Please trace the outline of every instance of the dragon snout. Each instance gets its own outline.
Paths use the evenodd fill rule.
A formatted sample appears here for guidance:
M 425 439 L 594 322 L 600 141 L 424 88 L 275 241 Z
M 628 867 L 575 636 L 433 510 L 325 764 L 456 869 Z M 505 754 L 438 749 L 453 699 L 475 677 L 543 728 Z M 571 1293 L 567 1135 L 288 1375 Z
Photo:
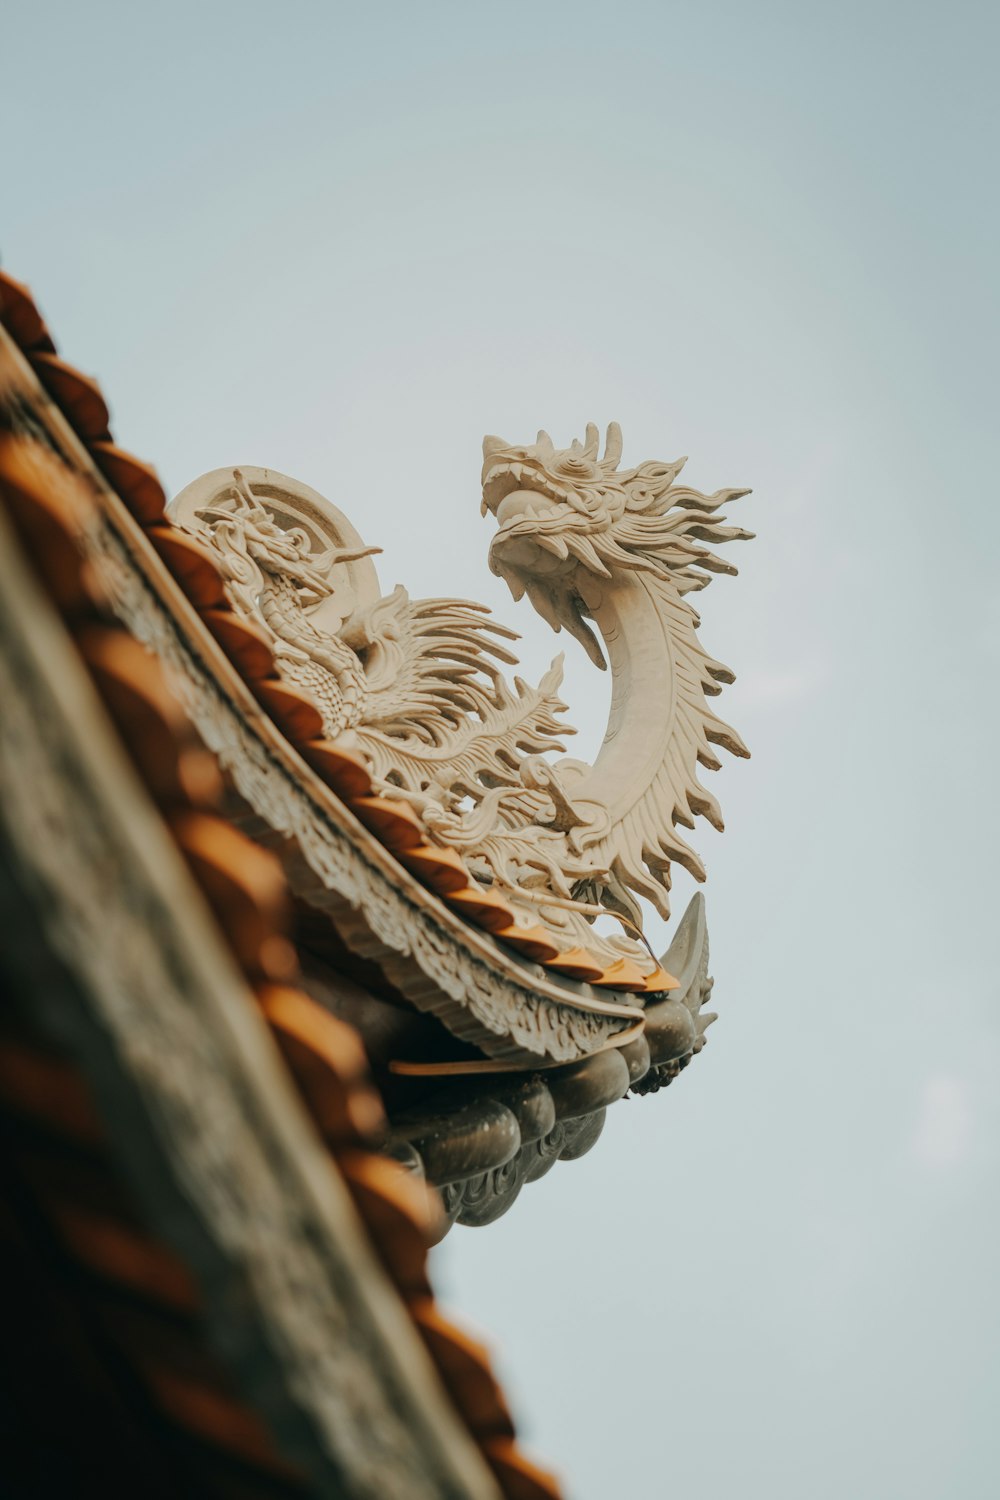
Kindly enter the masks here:
M 551 497 L 531 489 L 517 489 L 504 496 L 497 505 L 495 513 L 498 524 L 502 526 L 511 521 L 525 517 L 539 517 L 556 509 L 559 503 Z

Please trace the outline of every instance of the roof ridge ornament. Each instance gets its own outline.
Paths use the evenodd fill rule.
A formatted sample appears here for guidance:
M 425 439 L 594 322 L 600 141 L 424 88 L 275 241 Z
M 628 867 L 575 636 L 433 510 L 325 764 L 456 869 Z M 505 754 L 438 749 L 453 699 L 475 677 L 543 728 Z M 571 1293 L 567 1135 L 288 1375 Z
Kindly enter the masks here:
M 612 423 L 600 458 L 597 427 L 590 423 L 584 441 L 558 450 L 544 431 L 531 446 L 484 439 L 483 510 L 499 524 L 490 547 L 490 568 L 556 630 L 567 629 L 602 669 L 606 648 L 614 680 L 608 732 L 594 765 L 563 757 L 566 706 L 560 698 L 561 655 L 535 687 L 500 670 L 517 661 L 505 644 L 517 635 L 493 620 L 485 606 L 459 599 L 412 600 L 402 586 L 382 595 L 368 548 L 338 509 L 306 486 L 264 468 L 219 469 L 187 486 L 170 507 L 175 522 L 199 534 L 215 553 L 234 609 L 267 631 L 281 675 L 315 699 L 329 739 L 341 737 L 368 760 L 377 788 L 412 805 L 435 841 L 458 849 L 477 880 L 503 893 L 526 923 L 542 920 L 568 946 L 582 944 L 612 963 L 626 955 L 647 972 L 654 961 L 635 937 L 599 935 L 592 927 L 595 906 L 641 927 L 640 896 L 667 916 L 671 864 L 676 860 L 702 880 L 704 865 L 675 829 L 701 815 L 721 829 L 719 805 L 697 779 L 697 766 L 719 767 L 713 745 L 746 756 L 744 742 L 707 707 L 733 673 L 705 653 L 695 632 L 700 619 L 685 597 L 710 583 L 712 573 L 737 571 L 705 546 L 752 535 L 724 524 L 719 508 L 749 492 L 729 488 L 707 495 L 675 483 L 685 460 L 620 470 L 621 430 Z

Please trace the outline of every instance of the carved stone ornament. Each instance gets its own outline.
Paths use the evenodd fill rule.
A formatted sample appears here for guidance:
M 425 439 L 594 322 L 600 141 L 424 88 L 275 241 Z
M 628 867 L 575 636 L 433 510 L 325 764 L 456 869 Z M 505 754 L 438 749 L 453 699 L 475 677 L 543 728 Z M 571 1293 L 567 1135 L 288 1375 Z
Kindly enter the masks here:
M 596 427 L 562 451 L 543 433 L 528 447 L 485 439 L 481 509 L 497 521 L 489 565 L 557 631 L 567 628 L 600 669 L 607 664 L 592 623 L 604 643 L 613 674 L 612 705 L 605 739 L 594 765 L 562 757 L 566 707 L 559 697 L 561 656 L 535 687 L 501 675 L 515 633 L 492 620 L 486 607 L 460 599 L 411 600 L 403 586 L 382 594 L 368 548 L 344 516 L 316 492 L 271 470 L 250 468 L 217 470 L 188 485 L 170 507 L 174 522 L 207 540 L 223 572 L 232 606 L 267 631 L 282 675 L 310 695 L 322 712 L 325 735 L 364 755 L 380 790 L 411 803 L 434 841 L 459 851 L 475 878 L 506 896 L 524 923 L 542 921 L 567 947 L 581 943 L 610 964 L 626 956 L 648 975 L 656 963 L 641 940 L 641 896 L 667 916 L 672 861 L 704 879 L 702 861 L 676 830 L 701 815 L 721 829 L 719 805 L 698 780 L 697 767 L 719 768 L 716 745 L 747 756 L 742 740 L 707 705 L 733 673 L 702 650 L 689 595 L 732 567 L 705 546 L 751 535 L 725 523 L 719 508 L 748 491 L 727 488 L 708 496 L 677 482 L 684 460 L 620 469 L 621 433 L 612 423 L 601 458 Z M 596 933 L 593 919 L 608 912 L 620 919 L 621 935 Z
M 590 1151 L 601 1134 L 608 1107 L 627 1092 L 644 1096 L 668 1086 L 705 1046 L 707 1029 L 718 1017 L 706 1008 L 714 984 L 708 974 L 709 948 L 703 896 L 696 894 L 681 919 L 663 963 L 679 982 L 674 993 L 647 1006 L 645 1034 L 627 1046 L 595 1055 L 572 1066 L 518 1078 L 504 1087 L 503 1079 L 483 1080 L 474 1109 L 464 1108 L 462 1097 L 424 1101 L 422 1118 L 396 1120 L 395 1155 L 440 1187 L 448 1221 L 473 1226 L 487 1225 L 508 1211 L 524 1186 L 545 1174 L 559 1160 L 574 1160 Z M 416 1157 L 411 1161 L 403 1146 Z

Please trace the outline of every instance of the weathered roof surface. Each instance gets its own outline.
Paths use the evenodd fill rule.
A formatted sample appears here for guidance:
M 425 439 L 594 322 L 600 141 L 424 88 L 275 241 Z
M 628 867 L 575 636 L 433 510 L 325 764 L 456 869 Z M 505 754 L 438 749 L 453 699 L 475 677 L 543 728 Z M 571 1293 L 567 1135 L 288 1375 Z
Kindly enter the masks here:
M 9 768 L 31 778 L 42 811 L 65 818 L 58 852 L 30 834 L 38 807 L 8 807 L 6 838 L 66 987 L 54 986 L 29 1026 L 6 1020 L 0 1050 L 0 1110 L 20 1129 L 95 1155 L 94 1182 L 111 1182 L 107 1145 L 121 1160 L 152 1233 L 112 1190 L 81 1191 L 81 1175 L 40 1170 L 29 1149 L 19 1170 L 60 1253 L 106 1290 L 125 1356 L 159 1417 L 289 1484 L 327 1484 L 325 1464 L 352 1493 L 417 1494 L 393 1481 L 409 1454 L 434 1493 L 551 1497 L 556 1487 L 522 1455 L 485 1353 L 439 1312 L 427 1280 L 426 1249 L 436 1230 L 433 1197 L 377 1151 L 386 1123 L 356 1035 L 301 989 L 282 867 L 222 814 L 219 774 L 156 665 L 109 611 L 104 587 L 86 555 L 95 488 L 70 446 L 54 452 L 50 432 L 35 431 L 18 364 L 2 366 L 16 421 L 0 447 L 4 520 L 17 534 L 2 551 L 8 671 L 18 673 L 18 712 L 4 717 Z M 29 294 L 3 277 L 0 317 L 76 435 L 147 533 L 245 680 L 401 857 L 422 847 L 391 808 L 366 809 L 363 769 L 312 740 L 309 708 L 267 677 L 268 647 L 232 615 L 198 546 L 160 526 L 163 496 L 153 472 L 110 442 L 106 407 L 94 384 L 60 361 Z M 201 1382 L 191 1373 L 204 1319 L 231 1357 L 241 1390 L 227 1389 L 215 1366 Z M 383 1405 L 379 1443 L 350 1430 L 337 1391 Z M 122 863 L 103 914 L 79 884 L 89 859 Z M 350 1335 L 324 1366 L 323 1340 L 339 1312 Z M 138 930 L 145 934 L 140 966 L 118 970 Z M 53 1045 L 53 1028 L 72 1041 L 67 1053 Z M 445 879 L 428 856 L 423 878 Z M 40 588 L 24 564 L 27 552 L 38 570 Z M 288 1260 L 277 1283 L 274 1256 Z

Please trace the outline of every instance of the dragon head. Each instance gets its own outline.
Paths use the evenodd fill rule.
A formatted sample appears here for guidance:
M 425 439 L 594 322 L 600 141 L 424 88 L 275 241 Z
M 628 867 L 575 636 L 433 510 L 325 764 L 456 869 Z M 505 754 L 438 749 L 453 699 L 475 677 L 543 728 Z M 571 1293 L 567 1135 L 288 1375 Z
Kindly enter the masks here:
M 240 468 L 234 468 L 232 489 L 221 501 L 195 509 L 194 516 L 201 524 L 202 533 L 218 555 L 231 592 L 247 614 L 260 618 L 260 597 L 264 590 L 263 573 L 277 573 L 290 580 L 299 592 L 299 602 L 305 607 L 315 605 L 335 591 L 330 572 L 335 564 L 355 561 L 382 550 L 376 547 L 340 548 L 333 546 L 320 553 L 313 550 L 313 539 L 302 526 L 281 526 L 254 493 Z
M 619 470 L 623 436 L 617 422 L 608 426 L 604 455 L 600 456 L 598 428 L 588 423 L 584 442 L 575 440 L 569 448 L 558 450 L 544 430 L 532 445 L 516 446 L 490 435 L 483 440 L 482 513 L 493 512 L 499 527 L 490 547 L 490 570 L 506 581 L 516 601 L 527 594 L 532 604 L 556 631 L 566 627 L 585 647 L 596 666 L 606 666 L 600 645 L 584 618 L 605 581 L 613 579 L 616 571 L 649 571 L 672 583 L 680 595 L 706 586 L 712 572 L 735 573 L 736 569 L 697 542 L 719 542 L 751 536 L 743 529 L 724 526 L 713 514 L 722 505 L 750 492 L 727 488 L 708 496 L 675 482 L 686 460 L 645 462 L 630 470 Z

